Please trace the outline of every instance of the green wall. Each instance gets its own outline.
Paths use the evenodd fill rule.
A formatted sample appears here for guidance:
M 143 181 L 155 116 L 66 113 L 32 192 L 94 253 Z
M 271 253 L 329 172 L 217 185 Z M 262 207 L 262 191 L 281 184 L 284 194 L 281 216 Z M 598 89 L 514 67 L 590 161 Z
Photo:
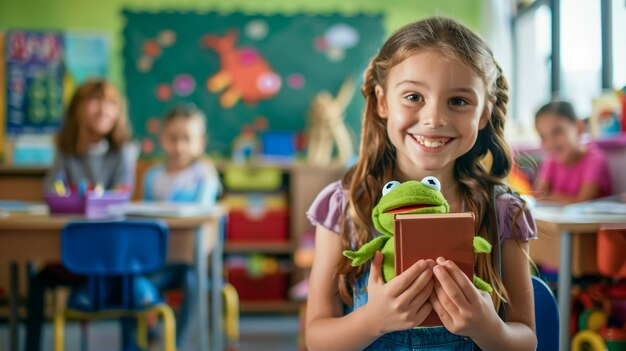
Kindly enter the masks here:
M 481 0 L 258 0 L 0 0 L 0 30 L 15 28 L 28 29 L 44 29 L 107 32 L 111 35 L 112 51 L 110 55 L 111 71 L 110 79 L 118 86 L 124 87 L 123 73 L 121 56 L 123 27 L 121 10 L 126 8 L 136 10 L 156 11 L 167 10 L 232 12 L 263 13 L 274 14 L 313 13 L 317 14 L 332 13 L 350 14 L 361 13 L 383 13 L 385 17 L 385 27 L 388 34 L 405 24 L 430 15 L 443 15 L 453 17 L 460 20 L 473 29 L 480 31 Z

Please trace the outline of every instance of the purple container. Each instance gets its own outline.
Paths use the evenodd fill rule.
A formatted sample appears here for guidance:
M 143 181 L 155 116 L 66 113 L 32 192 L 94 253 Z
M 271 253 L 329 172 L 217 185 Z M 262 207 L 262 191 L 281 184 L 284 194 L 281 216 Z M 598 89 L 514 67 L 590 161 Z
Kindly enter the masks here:
M 72 193 L 67 196 L 60 196 L 54 193 L 49 193 L 45 195 L 46 204 L 47 202 L 51 214 L 81 214 L 85 213 L 85 206 L 86 198 L 83 196 L 79 196 L 78 193 Z
M 46 201 L 52 214 L 83 214 L 88 218 L 103 218 L 109 216 L 108 207 L 112 205 L 120 205 L 128 202 L 130 198 L 130 192 L 105 192 L 99 195 L 91 191 L 84 196 L 80 196 L 76 193 L 73 193 L 68 196 L 60 196 L 56 194 L 46 194 Z

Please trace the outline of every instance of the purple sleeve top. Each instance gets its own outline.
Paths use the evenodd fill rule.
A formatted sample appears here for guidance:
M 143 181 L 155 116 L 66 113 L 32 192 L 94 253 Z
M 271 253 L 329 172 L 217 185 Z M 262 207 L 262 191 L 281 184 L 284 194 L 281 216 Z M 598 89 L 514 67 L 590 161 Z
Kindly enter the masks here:
M 523 201 L 518 196 L 507 193 L 499 195 L 496 199 L 496 207 L 498 218 L 497 217 L 500 238 L 503 240 L 514 238 L 524 241 L 532 240 L 537 238 L 537 232 L 535 223 L 529 208 L 525 208 L 520 212 L 523 207 Z M 340 218 L 347 205 L 348 201 L 346 191 L 342 188 L 340 180 L 330 184 L 319 193 L 307 212 L 307 216 L 312 224 L 316 226 L 320 225 L 332 232 L 340 234 Z M 515 222 L 515 217 L 519 211 L 519 216 Z

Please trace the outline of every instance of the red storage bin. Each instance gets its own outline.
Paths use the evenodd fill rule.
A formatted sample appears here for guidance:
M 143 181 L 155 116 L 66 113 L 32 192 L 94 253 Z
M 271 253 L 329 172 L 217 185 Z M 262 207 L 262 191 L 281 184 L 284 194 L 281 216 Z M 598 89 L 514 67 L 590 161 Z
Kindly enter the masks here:
M 228 280 L 236 289 L 239 295 L 240 301 L 279 301 L 286 300 L 287 296 L 288 282 L 288 276 L 286 272 L 281 272 L 267 273 L 257 277 L 253 277 L 248 274 L 245 268 L 239 267 L 227 267 Z
M 229 217 L 227 229 L 227 240 L 230 242 L 266 242 L 270 241 L 279 242 L 283 242 L 288 240 L 288 213 L 283 210 L 269 210 L 258 216 L 252 215 L 246 211 L 234 210 L 229 212 Z
M 285 195 L 230 195 L 224 200 L 229 208 L 227 231 L 227 241 L 232 242 L 284 242 L 288 240 L 288 229 L 289 219 Z

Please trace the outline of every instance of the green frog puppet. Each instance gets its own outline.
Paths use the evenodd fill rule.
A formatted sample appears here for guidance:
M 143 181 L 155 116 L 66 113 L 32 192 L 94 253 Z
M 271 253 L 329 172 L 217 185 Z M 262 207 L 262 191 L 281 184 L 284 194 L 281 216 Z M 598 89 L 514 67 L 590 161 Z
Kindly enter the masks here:
M 381 251 L 383 255 L 382 271 L 384 281 L 387 282 L 395 277 L 394 262 L 394 217 L 396 213 L 416 214 L 449 213 L 449 205 L 440 190 L 441 186 L 437 177 L 429 176 L 420 181 L 413 180 L 402 183 L 395 181 L 390 181 L 383 187 L 382 196 L 372 212 L 372 220 L 375 227 L 381 234 L 355 251 L 346 250 L 342 254 L 352 260 L 352 266 L 359 266 L 372 258 L 376 251 Z M 491 246 L 483 237 L 475 236 L 473 241 L 474 251 L 478 253 L 491 253 Z M 488 283 L 474 275 L 473 282 L 477 288 L 492 293 L 492 288 Z

